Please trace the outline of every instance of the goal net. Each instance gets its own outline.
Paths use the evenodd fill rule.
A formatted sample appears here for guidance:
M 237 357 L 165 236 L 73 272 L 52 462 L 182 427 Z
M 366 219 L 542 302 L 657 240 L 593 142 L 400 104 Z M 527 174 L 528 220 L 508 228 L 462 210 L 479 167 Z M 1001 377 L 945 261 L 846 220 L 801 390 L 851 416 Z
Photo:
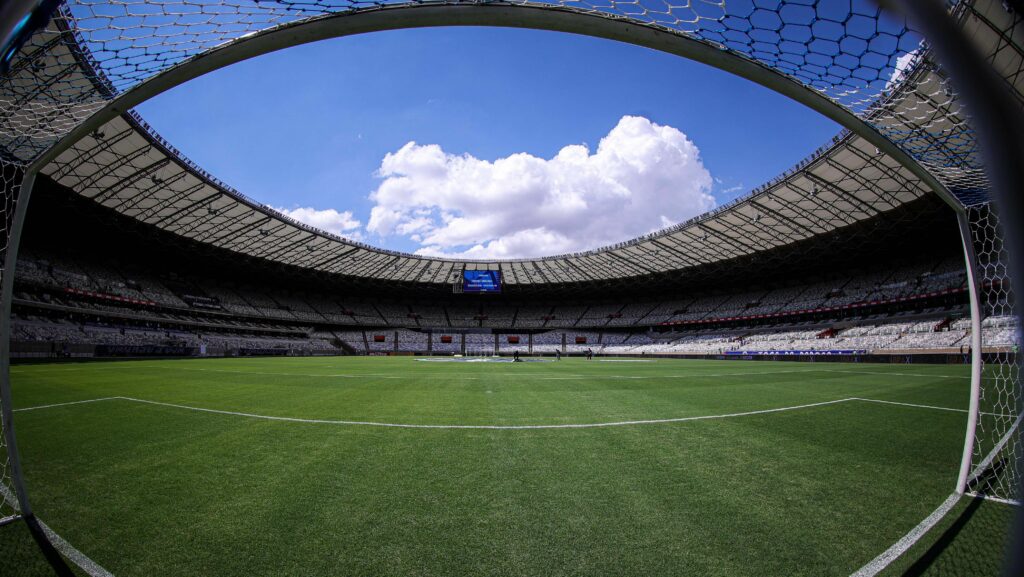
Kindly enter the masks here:
M 977 260 L 976 270 L 982 320 L 982 372 L 973 450 L 966 489 L 968 493 L 994 499 L 1019 503 L 1022 472 L 1021 418 L 1024 413 L 1024 400 L 1021 395 L 1019 346 L 1020 338 L 1020 319 L 1013 306 L 1014 294 L 1007 270 L 1008 254 L 1003 242 L 1002 226 L 997 212 L 989 203 L 968 207 L 968 217 Z
M 15 207 L 21 185 L 22 166 L 0 156 L 0 205 L 3 211 L 3 217 L 0 221 L 0 282 L 10 282 L 14 270 L 8 270 L 8 249 L 12 238 L 11 234 L 15 216 Z M 18 503 L 13 490 L 12 468 L 8 448 L 8 435 L 11 417 L 11 412 L 9 389 L 5 387 L 0 387 L 0 430 L 0 471 L 0 524 L 9 521 L 19 513 Z M 8 308 L 10 303 L 5 303 L 2 312 L 4 318 L 0 322 L 0 329 L 3 333 L 2 338 L 8 339 L 10 323 Z M 8 360 L 5 341 L 3 357 L 4 366 L 0 367 L 4 374 L 2 378 L 6 378 Z

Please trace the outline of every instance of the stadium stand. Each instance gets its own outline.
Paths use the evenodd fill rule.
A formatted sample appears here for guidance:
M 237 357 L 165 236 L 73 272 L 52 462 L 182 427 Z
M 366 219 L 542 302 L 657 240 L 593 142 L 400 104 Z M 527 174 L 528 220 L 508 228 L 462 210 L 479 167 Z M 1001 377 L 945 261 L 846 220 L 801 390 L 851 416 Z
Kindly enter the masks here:
M 563 347 L 564 341 L 564 333 L 557 331 L 548 331 L 535 334 L 533 338 L 533 353 L 546 353 L 565 352 Z
M 428 337 L 426 333 L 407 330 L 400 330 L 395 332 L 398 339 L 398 345 L 397 350 L 401 352 L 427 352 L 428 348 Z
M 490 355 L 495 354 L 495 337 L 493 334 L 473 333 L 467 333 L 465 336 L 465 349 L 467 354 L 484 355 Z
M 510 354 L 517 351 L 521 354 L 530 352 L 530 345 L 531 335 L 520 333 L 506 333 L 498 335 L 498 349 L 499 353 Z
M 966 279 L 955 242 L 901 241 L 907 249 L 879 254 L 859 249 L 843 253 L 854 266 L 807 270 L 795 264 L 752 288 L 740 277 L 699 276 L 688 283 L 638 290 L 603 287 L 471 298 L 436 292 L 426 297 L 421 286 L 406 292 L 392 287 L 336 285 L 322 276 L 298 282 L 267 264 L 254 261 L 233 265 L 233 257 L 158 233 L 132 236 L 131 225 L 118 216 L 91 213 L 88 206 L 76 206 L 58 186 L 40 192 L 39 213 L 87 240 L 72 248 L 42 233 L 28 236 L 17 267 L 12 351 L 25 356 L 79 354 L 116 355 L 134 352 L 110 347 L 168 347 L 168 354 L 423 354 L 498 353 L 580 354 L 589 349 L 599 354 L 680 354 L 717 355 L 732 352 L 788 350 L 795 351 L 957 351 L 970 341 L 966 310 Z M 1014 317 L 995 317 L 984 321 L 986 347 L 1017 347 Z M 935 227 L 941 207 L 921 204 L 913 218 L 923 218 L 921 227 Z M 152 259 L 136 258 L 139 250 L 158 257 L 166 265 L 155 270 Z M 998 309 L 1000 292 L 994 291 L 990 307 Z
M 486 309 L 482 308 L 479 317 L 481 327 L 494 328 L 508 328 L 513 326 L 517 315 L 517 309 L 513 306 L 499 304 L 492 306 L 487 306 Z
M 432 352 L 436 354 L 456 354 L 462 352 L 462 335 L 450 333 L 440 333 L 436 332 L 432 334 Z
M 75 269 L 61 268 L 50 255 L 29 254 L 19 264 L 18 306 L 47 305 L 51 316 L 57 307 L 69 313 L 138 313 L 144 308 L 146 319 L 168 325 L 189 320 L 235 327 L 260 320 L 266 329 L 287 320 L 289 330 L 311 331 L 315 327 L 324 328 L 302 345 L 295 337 L 268 340 L 257 333 L 246 336 L 209 333 L 200 339 L 185 331 L 170 339 L 168 329 L 149 331 L 76 323 L 70 319 L 20 315 L 15 322 L 14 341 L 133 345 L 179 343 L 190 345 L 206 344 L 210 349 L 286 349 L 290 351 L 379 352 L 461 352 L 461 334 L 447 343 L 407 328 L 444 329 L 451 323 L 466 328 L 507 330 L 516 326 L 534 330 L 513 334 L 520 342 L 512 344 L 504 332 L 497 340 L 499 352 L 529 352 L 544 353 L 579 353 L 589 349 L 604 353 L 631 354 L 677 353 L 710 354 L 737 351 L 849 349 L 858 350 L 916 350 L 956 348 L 968 340 L 969 322 L 955 319 L 936 329 L 951 312 L 938 306 L 927 319 L 914 322 L 875 322 L 867 315 L 858 326 L 836 330 L 826 338 L 819 337 L 822 328 L 758 332 L 715 329 L 692 333 L 655 336 L 622 330 L 698 322 L 702 324 L 782 313 L 824 309 L 945 291 L 963 292 L 964 276 L 950 260 L 905 270 L 891 270 L 815 283 L 807 287 L 787 287 L 659 302 L 597 304 L 589 306 L 521 305 L 479 303 L 419 304 L 355 302 L 346 306 L 324 294 L 271 294 L 252 284 L 228 287 L 209 279 L 197 279 L 176 295 L 158 279 L 139 272 L 125 273 L 109 260 L 102 264 L 82 260 Z M 992 317 L 985 320 L 987 346 L 1015 346 L 1015 317 Z M 465 336 L 467 350 L 494 350 L 495 337 L 491 334 L 472 333 Z M 361 332 L 342 329 L 360 325 L 384 327 L 368 337 Z M 553 327 L 576 328 L 580 330 L 544 330 Z M 203 314 L 224 316 L 216 319 L 203 318 Z M 604 327 L 612 332 L 583 330 Z

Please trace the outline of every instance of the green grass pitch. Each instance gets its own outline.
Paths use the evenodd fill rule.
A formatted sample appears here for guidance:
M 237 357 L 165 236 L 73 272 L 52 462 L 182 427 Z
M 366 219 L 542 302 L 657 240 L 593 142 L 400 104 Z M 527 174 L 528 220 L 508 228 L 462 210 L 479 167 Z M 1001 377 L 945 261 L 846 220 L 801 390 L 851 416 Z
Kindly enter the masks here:
M 103 362 L 12 367 L 16 430 L 23 455 L 27 482 L 38 516 L 114 576 L 493 576 L 849 575 L 904 536 L 953 491 L 963 445 L 969 382 L 967 366 L 667 360 L 649 362 L 435 363 L 408 358 L 344 357 Z M 970 563 L 971 574 L 997 573 L 1012 507 L 985 501 L 963 527 L 952 526 L 953 513 L 886 573 L 956 574 L 957 563 Z M 579 428 L 396 428 L 347 421 L 415 425 L 499 426 L 621 424 Z M 0 542 L 28 538 L 18 532 L 4 531 Z M 944 532 L 958 537 L 934 554 Z

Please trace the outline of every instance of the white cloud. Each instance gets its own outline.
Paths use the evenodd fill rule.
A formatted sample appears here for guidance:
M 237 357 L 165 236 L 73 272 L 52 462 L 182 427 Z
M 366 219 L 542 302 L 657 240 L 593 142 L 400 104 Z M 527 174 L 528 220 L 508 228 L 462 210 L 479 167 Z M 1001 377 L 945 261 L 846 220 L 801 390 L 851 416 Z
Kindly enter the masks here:
M 910 72 L 919 54 L 919 50 L 914 50 L 898 57 L 893 71 L 886 83 L 885 90 L 888 91 L 902 82 L 906 74 Z
M 357 240 L 362 237 L 360 229 L 362 223 L 354 217 L 351 211 L 340 212 L 334 209 L 326 209 L 320 210 L 310 207 L 298 207 L 293 209 L 275 208 L 273 209 L 293 219 L 321 230 L 343 237 Z
M 420 145 L 412 141 L 383 159 L 378 174 L 384 181 L 369 197 L 374 203 L 366 230 L 382 236 L 397 234 L 420 244 L 419 254 L 476 258 L 508 258 L 540 256 L 588 249 L 632 238 L 684 220 L 713 208 L 716 203 L 710 193 L 713 180 L 700 160 L 698 148 L 679 129 L 654 123 L 643 117 L 625 116 L 601 141 L 594 153 L 585 145 L 567 145 L 549 160 L 521 152 L 492 162 L 470 156 L 448 154 L 437 145 Z

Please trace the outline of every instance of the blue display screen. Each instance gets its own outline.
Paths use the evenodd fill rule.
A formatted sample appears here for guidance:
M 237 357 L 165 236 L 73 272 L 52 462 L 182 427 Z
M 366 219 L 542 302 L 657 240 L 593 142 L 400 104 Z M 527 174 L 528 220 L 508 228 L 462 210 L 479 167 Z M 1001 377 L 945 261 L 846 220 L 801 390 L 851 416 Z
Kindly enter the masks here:
M 463 292 L 470 293 L 480 293 L 501 292 L 501 278 L 500 271 L 492 270 L 463 270 Z

